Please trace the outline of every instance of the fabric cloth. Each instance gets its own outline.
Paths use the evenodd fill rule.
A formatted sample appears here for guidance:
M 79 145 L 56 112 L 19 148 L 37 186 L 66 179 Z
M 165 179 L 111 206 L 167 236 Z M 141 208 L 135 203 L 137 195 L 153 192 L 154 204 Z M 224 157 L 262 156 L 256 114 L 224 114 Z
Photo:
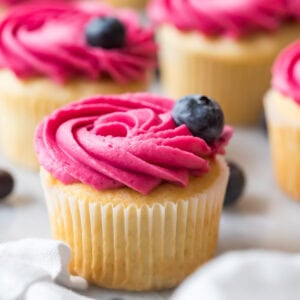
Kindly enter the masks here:
M 235 252 L 224 255 L 212 261 L 194 273 L 176 290 L 171 299 L 174 300 L 194 300 L 198 299 L 221 300 L 261 300 L 296 300 L 300 299 L 300 287 L 299 283 L 300 273 L 300 255 L 265 251 L 252 251 Z
M 62 242 L 52 240 L 34 239 L 27 239 L 18 241 L 0 244 L 0 300 L 12 300 L 16 299 L 33 300 L 40 300 L 42 295 L 42 300 L 78 300 L 91 299 L 74 293 L 67 288 L 81 290 L 85 289 L 89 286 L 86 281 L 80 277 L 70 276 L 68 269 L 68 265 L 71 258 L 71 251 L 69 247 Z

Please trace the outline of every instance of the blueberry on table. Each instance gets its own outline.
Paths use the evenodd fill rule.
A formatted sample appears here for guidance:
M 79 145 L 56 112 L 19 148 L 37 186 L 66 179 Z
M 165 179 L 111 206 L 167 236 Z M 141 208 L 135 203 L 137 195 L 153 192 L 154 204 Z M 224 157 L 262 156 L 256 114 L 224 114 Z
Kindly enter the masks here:
M 259 125 L 263 132 L 267 135 L 268 133 L 267 124 L 266 117 L 265 113 L 262 113 L 259 123 Z
M 188 127 L 192 134 L 203 139 L 208 143 L 212 143 L 220 137 L 223 131 L 224 125 L 224 116 L 223 112 L 221 108 L 217 102 L 203 95 L 189 95 L 177 101 L 173 109 L 172 113 L 172 117 L 177 126 L 184 124 Z
M 224 205 L 225 207 L 228 206 L 232 205 L 237 202 L 243 193 L 245 187 L 246 179 L 243 170 L 236 164 L 232 162 L 228 162 L 228 164 L 230 172 L 229 179 L 226 191 Z
M 155 70 L 155 75 L 158 80 L 161 78 L 161 71 L 159 67 L 158 66 Z
M 14 180 L 11 174 L 4 170 L 1 170 L 0 168 L 0 199 L 2 199 L 9 195 L 12 191 L 14 186 Z
M 86 41 L 89 46 L 105 48 L 106 49 L 121 48 L 124 46 L 126 37 L 126 30 L 123 24 L 117 19 L 113 17 L 98 17 L 90 20 L 86 26 L 85 31 L 85 35 Z

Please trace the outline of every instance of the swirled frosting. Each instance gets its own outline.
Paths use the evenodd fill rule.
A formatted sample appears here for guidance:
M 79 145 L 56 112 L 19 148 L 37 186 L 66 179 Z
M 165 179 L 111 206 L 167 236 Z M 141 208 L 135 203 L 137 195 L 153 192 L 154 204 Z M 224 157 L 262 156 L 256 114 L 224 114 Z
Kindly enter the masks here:
M 209 171 L 210 167 L 208 158 L 224 153 L 224 148 L 232 134 L 231 128 L 225 127 L 222 136 L 212 145 L 208 145 L 203 139 L 193 136 L 185 125 L 177 127 L 170 114 L 175 101 L 147 94 L 127 94 L 119 96 L 101 96 L 73 103 L 55 112 L 41 123 L 36 132 L 35 147 L 40 164 L 56 178 L 65 184 L 80 182 L 90 185 L 99 190 L 110 189 L 126 186 L 143 194 L 147 194 L 161 183 L 167 181 L 183 186 L 188 184 L 190 173 L 197 176 Z
M 300 40 L 285 48 L 278 57 L 273 67 L 272 74 L 272 87 L 276 90 L 289 97 L 293 99 L 300 104 Z
M 30 3 L 30 4 L 35 3 L 49 3 L 54 1 L 60 1 L 58 0 L 0 0 L 0 5 L 10 6 L 13 5 L 17 5 L 25 3 L 27 4 Z M 64 1 L 68 1 L 70 0 L 66 0 Z M 62 1 L 64 0 L 61 0 Z
M 202 33 L 209 36 L 224 35 L 236 38 L 260 31 L 272 31 L 279 27 L 282 22 L 295 16 L 300 16 L 300 8 L 298 0 L 212 0 L 151 0 L 149 7 L 149 14 L 152 20 L 157 24 L 164 23 L 169 23 L 175 25 L 178 29 L 185 30 L 197 30 Z
M 141 27 L 137 14 L 130 11 L 121 11 L 117 12 L 103 4 L 57 4 L 21 6 L 11 11 L 0 23 L 0 67 L 10 69 L 18 76 L 22 78 L 37 76 L 46 76 L 60 83 L 74 77 L 83 76 L 95 80 L 103 76 L 108 76 L 121 83 L 143 78 L 149 69 L 155 66 L 157 48 L 153 38 L 153 29 Z M 126 28 L 126 40 L 124 48 L 107 50 L 99 47 L 89 47 L 85 40 L 85 26 L 92 17 L 113 16 L 120 19 Z

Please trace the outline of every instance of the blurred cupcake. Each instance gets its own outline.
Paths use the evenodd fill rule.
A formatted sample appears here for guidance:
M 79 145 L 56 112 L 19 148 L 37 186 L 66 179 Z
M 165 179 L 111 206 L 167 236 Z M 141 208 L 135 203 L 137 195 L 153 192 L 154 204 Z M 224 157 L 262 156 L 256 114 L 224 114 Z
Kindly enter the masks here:
M 118 7 L 123 7 L 132 8 L 140 10 L 144 8 L 145 8 L 146 4 L 148 0 L 103 0 L 113 6 Z
M 23 6 L 11 11 L 0 23 L 0 134 L 1 146 L 5 155 L 15 162 L 30 168 L 37 168 L 38 165 L 33 147 L 34 130 L 43 117 L 59 107 L 77 99 L 98 93 L 105 94 L 147 90 L 151 77 L 151 73 L 156 61 L 156 46 L 153 40 L 153 32 L 148 28 L 143 28 L 140 24 L 137 15 L 132 12 L 117 12 L 102 4 L 96 5 L 57 5 Z
M 300 201 L 300 158 L 299 154 L 300 150 L 300 41 L 297 41 L 282 52 L 277 59 L 273 68 L 272 88 L 268 93 L 265 99 L 265 107 L 270 138 L 271 147 L 274 167 L 277 180 L 281 188 L 291 197 Z
M 256 123 L 262 111 L 262 98 L 268 87 L 270 79 L 270 69 L 273 61 L 281 49 L 300 36 L 300 23 L 298 19 L 300 12 L 299 1 L 265 0 L 247 0 L 243 1 L 237 0 L 228 2 L 213 0 L 209 1 L 159 0 L 151 0 L 149 7 L 149 16 L 159 26 L 158 31 L 161 48 L 161 65 L 163 85 L 167 95 L 177 98 L 188 93 L 203 93 L 208 94 L 220 101 L 228 122 L 233 124 L 246 125 Z
M 35 146 L 41 166 L 41 178 L 48 206 L 53 237 L 68 243 L 73 251 L 73 257 L 70 267 L 72 273 L 81 275 L 93 283 L 106 288 L 133 290 L 154 290 L 174 287 L 198 267 L 213 256 L 217 245 L 219 223 L 228 176 L 228 168 L 223 156 L 224 148 L 231 136 L 232 130 L 224 125 L 223 113 L 216 103 L 203 96 L 192 96 L 182 99 L 173 109 L 174 101 L 149 94 L 127 94 L 120 96 L 99 96 L 74 103 L 58 110 L 44 120 L 38 128 L 36 135 Z

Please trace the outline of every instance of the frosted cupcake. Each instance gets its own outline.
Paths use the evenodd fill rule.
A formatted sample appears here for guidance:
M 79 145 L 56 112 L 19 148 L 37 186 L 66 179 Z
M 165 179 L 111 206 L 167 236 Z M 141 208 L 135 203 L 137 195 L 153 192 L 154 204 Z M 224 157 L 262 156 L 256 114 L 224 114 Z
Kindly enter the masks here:
M 41 167 L 41 178 L 48 206 L 53 236 L 68 243 L 73 251 L 73 257 L 70 267 L 72 273 L 81 275 L 93 283 L 108 288 L 131 290 L 154 290 L 174 287 L 199 266 L 211 258 L 214 254 L 217 242 L 219 222 L 228 176 L 228 169 L 223 157 L 224 148 L 231 136 L 232 130 L 224 125 L 223 114 L 218 105 L 204 96 L 192 96 L 182 99 L 174 108 L 174 101 L 149 94 L 127 94 L 120 96 L 99 96 L 74 103 L 56 111 L 44 120 L 37 129 L 35 145 Z
M 300 41 L 297 41 L 282 52 L 279 56 L 273 68 L 272 88 L 267 95 L 265 99 L 265 107 L 270 138 L 273 161 L 276 177 L 281 188 L 291 197 L 300 201 L 300 158 L 299 154 L 300 148 L 300 61 Z
M 181 0 L 152 0 L 149 7 L 149 15 L 158 26 L 159 41 L 161 46 L 161 64 L 163 85 L 167 95 L 178 98 L 188 93 L 203 93 L 208 94 L 220 101 L 228 122 L 239 125 L 245 125 L 254 124 L 258 119 L 262 111 L 262 98 L 268 88 L 270 80 L 270 69 L 273 61 L 281 49 L 299 37 L 300 25 L 298 18 L 300 14 L 299 1 L 265 0 L 243 0 L 223 1 L 215 0 L 207 1 L 193 0 L 189 1 Z
M 132 12 L 117 12 L 103 5 L 56 5 L 43 6 L 24 6 L 12 11 L 0 22 L 0 136 L 2 152 L 13 161 L 27 167 L 34 168 L 38 167 L 33 147 L 34 130 L 41 119 L 55 109 L 76 99 L 99 93 L 104 94 L 147 90 L 151 78 L 150 73 L 155 65 L 156 57 L 156 46 L 153 40 L 153 33 L 151 29 L 142 27 L 136 14 Z

